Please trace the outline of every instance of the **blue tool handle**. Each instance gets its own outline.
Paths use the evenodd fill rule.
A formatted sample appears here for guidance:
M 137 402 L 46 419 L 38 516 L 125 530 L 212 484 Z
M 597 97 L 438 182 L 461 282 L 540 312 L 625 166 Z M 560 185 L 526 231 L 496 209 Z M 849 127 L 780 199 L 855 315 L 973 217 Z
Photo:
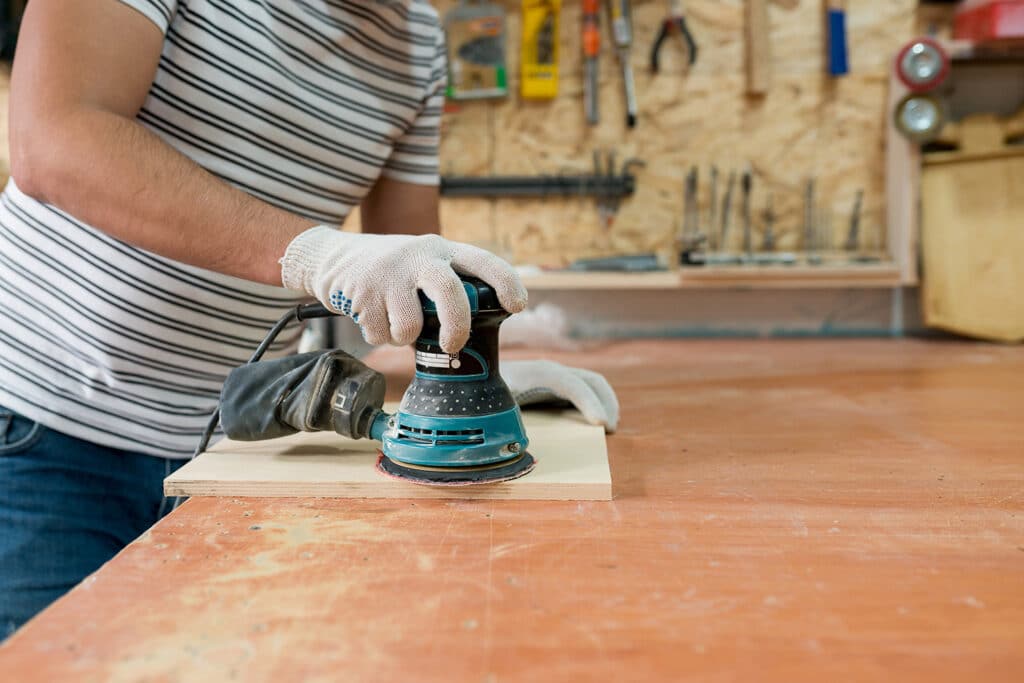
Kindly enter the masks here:
M 846 35 L 846 15 L 843 9 L 829 7 L 827 15 L 828 45 L 828 70 L 830 75 L 835 76 L 848 74 L 847 44 Z

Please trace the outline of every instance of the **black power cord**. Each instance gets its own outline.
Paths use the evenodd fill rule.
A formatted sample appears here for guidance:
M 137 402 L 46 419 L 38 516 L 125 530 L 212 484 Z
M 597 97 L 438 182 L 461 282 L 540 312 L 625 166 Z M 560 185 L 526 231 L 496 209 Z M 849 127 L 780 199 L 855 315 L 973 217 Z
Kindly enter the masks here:
M 334 316 L 338 314 L 317 303 L 299 305 L 285 313 L 269 331 L 250 357 L 246 364 L 250 364 L 259 361 L 283 329 L 293 322 Z M 219 404 L 212 414 L 191 458 L 194 458 L 205 451 L 220 421 L 220 408 Z

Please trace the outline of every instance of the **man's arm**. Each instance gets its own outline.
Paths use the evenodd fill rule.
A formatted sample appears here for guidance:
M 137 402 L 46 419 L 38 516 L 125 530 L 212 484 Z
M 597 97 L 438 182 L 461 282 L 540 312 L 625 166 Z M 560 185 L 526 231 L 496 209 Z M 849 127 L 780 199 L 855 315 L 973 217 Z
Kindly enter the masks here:
M 440 230 L 439 207 L 439 186 L 407 183 L 382 175 L 360 205 L 360 218 L 363 232 L 378 234 L 438 234 Z
M 152 84 L 163 43 L 161 32 L 143 15 L 116 0 L 34 0 L 26 7 L 11 83 L 10 117 L 11 173 L 21 190 L 129 243 L 185 263 L 268 284 L 281 285 L 279 260 L 292 238 L 316 222 L 279 209 L 225 183 L 180 153 L 134 120 Z
M 12 79 L 11 122 L 12 176 L 23 191 L 132 244 L 182 262 L 252 280 L 306 291 L 332 310 L 355 317 L 370 344 L 410 344 L 423 325 L 417 290 L 435 300 L 441 322 L 439 341 L 449 354 L 458 351 L 468 338 L 471 314 L 468 299 L 456 271 L 474 275 L 493 285 L 504 308 L 514 313 L 525 307 L 527 295 L 512 266 L 488 252 L 433 235 L 414 236 L 407 233 L 437 229 L 436 188 L 407 190 L 415 195 L 424 193 L 433 210 L 425 210 L 421 200 L 387 192 L 392 182 L 384 180 L 367 204 L 373 229 L 406 235 L 347 234 L 269 205 L 214 177 L 134 120 L 151 87 L 163 44 L 162 32 L 143 15 L 115 0 L 32 0 L 25 15 Z M 439 117 L 439 103 L 426 113 Z

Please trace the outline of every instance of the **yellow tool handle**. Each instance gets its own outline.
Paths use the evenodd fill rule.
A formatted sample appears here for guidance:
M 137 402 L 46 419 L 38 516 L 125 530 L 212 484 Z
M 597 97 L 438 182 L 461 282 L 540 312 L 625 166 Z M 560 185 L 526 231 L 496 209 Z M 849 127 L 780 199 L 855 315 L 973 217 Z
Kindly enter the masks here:
M 522 97 L 529 99 L 551 99 L 557 96 L 559 75 L 558 68 L 558 56 L 561 0 L 522 0 L 522 41 L 520 57 L 520 88 Z

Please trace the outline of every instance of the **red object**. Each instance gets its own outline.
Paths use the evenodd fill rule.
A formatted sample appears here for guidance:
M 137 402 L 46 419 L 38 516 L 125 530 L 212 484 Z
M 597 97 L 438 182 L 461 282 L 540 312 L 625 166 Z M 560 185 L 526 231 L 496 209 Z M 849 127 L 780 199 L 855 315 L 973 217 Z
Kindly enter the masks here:
M 895 62 L 897 75 L 907 88 L 913 92 L 921 93 L 935 89 L 944 81 L 950 71 L 950 60 L 948 54 L 941 44 L 929 37 L 920 37 L 911 41 L 904 46 L 897 55 Z M 926 52 L 935 56 L 934 67 L 931 74 L 925 77 L 921 75 L 916 76 L 907 70 L 907 60 L 912 51 L 917 50 L 918 46 L 926 47 Z
M 582 7 L 583 20 L 582 29 L 582 36 L 583 52 L 585 57 L 595 59 L 599 56 L 600 48 L 599 5 L 598 0 L 583 0 Z
M 964 9 L 958 11 L 954 20 L 954 38 L 980 43 L 1011 40 L 1024 40 L 1024 0 L 996 0 L 982 5 L 970 4 Z

